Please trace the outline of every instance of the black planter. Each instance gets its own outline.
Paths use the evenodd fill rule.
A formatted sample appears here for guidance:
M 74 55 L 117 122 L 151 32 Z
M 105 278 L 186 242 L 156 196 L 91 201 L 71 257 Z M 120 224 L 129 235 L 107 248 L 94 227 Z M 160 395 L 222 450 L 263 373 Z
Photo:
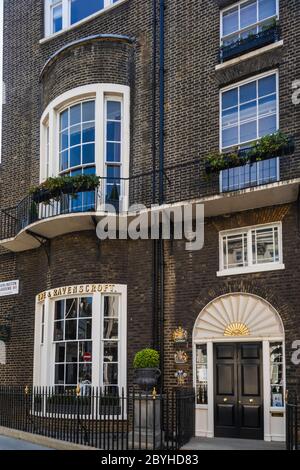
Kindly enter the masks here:
M 135 384 L 140 386 L 143 390 L 150 391 L 156 386 L 159 378 L 161 374 L 160 370 L 157 368 L 142 368 L 140 369 L 135 369 L 134 372 L 134 382 Z

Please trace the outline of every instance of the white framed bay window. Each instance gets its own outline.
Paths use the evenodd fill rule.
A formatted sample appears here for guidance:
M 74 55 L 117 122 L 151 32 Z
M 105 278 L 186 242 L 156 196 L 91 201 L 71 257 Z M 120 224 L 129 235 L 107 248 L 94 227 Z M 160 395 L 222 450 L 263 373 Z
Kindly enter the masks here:
M 100 12 L 104 11 L 112 7 L 117 3 L 121 3 L 125 0 L 44 0 L 45 4 L 45 36 L 47 37 L 53 35 L 91 18 L 92 18 Z
M 123 285 L 113 285 L 94 284 L 90 285 L 70 286 L 51 290 L 37 296 L 36 303 L 35 333 L 34 376 L 34 386 L 54 386 L 56 390 L 63 392 L 74 390 L 79 386 L 84 394 L 89 386 L 102 387 L 112 393 L 119 394 L 119 387 L 126 387 L 127 351 L 127 287 Z
M 219 237 L 219 247 L 220 269 L 217 275 L 222 276 L 234 275 L 258 272 L 284 269 L 283 259 L 282 236 L 282 223 L 273 223 L 270 224 L 246 227 L 220 232 Z
M 101 177 L 101 199 L 98 204 L 117 202 L 122 210 L 126 210 L 128 202 L 128 189 L 129 165 L 129 155 L 130 89 L 126 86 L 111 84 L 94 84 L 77 88 L 63 94 L 50 103 L 42 115 L 40 133 L 41 137 L 40 150 L 41 159 L 40 164 L 40 182 L 45 181 L 48 177 L 67 176 L 74 176 L 82 174 L 96 175 Z M 73 201 L 73 210 L 90 210 L 94 202 L 94 194 L 86 193 Z

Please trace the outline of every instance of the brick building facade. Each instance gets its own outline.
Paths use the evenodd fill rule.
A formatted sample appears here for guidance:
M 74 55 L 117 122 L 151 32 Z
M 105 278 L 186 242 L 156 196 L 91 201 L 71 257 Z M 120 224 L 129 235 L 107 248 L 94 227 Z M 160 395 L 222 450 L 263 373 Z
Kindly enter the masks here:
M 284 440 L 284 396 L 286 390 L 300 391 L 300 369 L 292 360 L 294 342 L 300 339 L 298 254 L 300 249 L 299 214 L 300 153 L 299 140 L 300 106 L 292 102 L 293 83 L 298 77 L 300 54 L 297 46 L 300 37 L 298 0 L 236 2 L 232 0 L 192 0 L 188 2 L 120 0 L 71 26 L 59 8 L 67 3 L 36 0 L 4 1 L 4 80 L 6 87 L 6 100 L 3 106 L 2 155 L 0 170 L 0 283 L 20 280 L 18 295 L 0 297 L 0 325 L 9 326 L 10 334 L 5 340 L 6 359 L 0 366 L 0 383 L 15 385 L 55 385 L 54 364 L 59 369 L 63 362 L 52 357 L 52 331 L 56 299 L 81 298 L 77 295 L 54 294 L 52 290 L 72 286 L 98 286 L 104 297 L 121 296 L 119 315 L 127 315 L 119 333 L 119 356 L 116 361 L 123 372 L 112 372 L 114 385 L 132 385 L 134 353 L 145 347 L 159 347 L 162 356 L 163 385 L 178 386 L 177 371 L 184 372 L 184 386 L 197 386 L 196 429 L 197 435 L 243 435 L 244 429 L 259 429 L 254 437 Z M 132 203 L 180 205 L 203 203 L 205 207 L 205 242 L 202 251 L 185 251 L 185 240 L 156 241 L 146 240 L 98 240 L 94 224 L 102 219 L 97 209 L 79 210 L 70 201 L 67 213 L 63 214 L 61 207 L 29 221 L 27 200 L 30 188 L 51 176 L 62 174 L 56 161 L 63 152 L 57 136 L 66 131 L 57 123 L 66 108 L 71 121 L 74 106 L 94 100 L 97 104 L 122 102 L 122 139 L 128 132 L 128 141 L 120 144 L 130 149 L 122 165 L 126 198 Z M 206 177 L 205 161 L 207 154 L 255 140 L 279 129 L 293 139 L 293 152 L 249 165 L 257 176 L 246 177 L 243 166 Z M 100 158 L 95 171 L 107 182 L 109 169 L 117 162 L 103 158 L 103 124 L 108 114 L 107 108 L 92 119 L 84 121 L 81 110 L 81 156 L 83 160 L 86 122 L 95 122 L 94 159 Z M 217 390 L 216 383 L 222 383 L 222 371 L 247 366 L 252 370 L 247 380 L 257 383 L 258 391 L 241 391 L 236 379 L 233 392 Z M 239 39 L 233 25 L 237 14 L 240 27 L 244 8 L 250 24 L 240 28 L 249 35 L 237 44 L 241 49 L 229 49 L 229 57 L 220 59 L 220 23 Z M 229 400 L 232 409 L 231 397 L 245 399 L 256 406 L 248 424 L 236 427 L 224 408 Z M 95 338 L 97 357 L 91 367 L 94 385 L 105 385 L 101 376 L 105 362 L 100 351 L 101 338 Z M 247 330 L 233 333 L 230 338 L 219 332 L 218 313 L 222 316 L 218 302 L 223 300 L 227 327 L 234 325 Z M 252 347 L 258 355 L 243 364 L 244 349 L 232 354 L 231 345 Z M 188 332 L 187 342 L 178 346 L 173 340 L 173 333 L 180 325 Z M 68 171 L 72 152 L 72 121 L 68 123 Z M 187 353 L 187 363 L 176 364 L 173 357 L 179 349 Z M 255 235 L 257 260 L 244 251 Z M 275 27 L 270 18 L 280 23 L 280 36 L 265 39 Z M 220 267 L 225 233 L 228 267 Z M 273 261 L 258 252 L 264 242 Z M 265 327 L 262 304 L 269 313 L 271 322 Z M 259 315 L 250 327 L 246 321 L 255 310 Z M 36 297 L 43 292 L 50 293 L 45 305 Z M 253 27 L 261 43 L 251 46 Z M 229 248 L 232 233 L 242 242 Z M 210 315 L 206 329 L 201 327 L 202 315 Z M 221 145 L 222 105 L 223 109 L 223 144 L 227 138 L 230 145 Z M 230 269 L 227 253 L 237 256 Z M 229 356 L 221 356 L 221 345 L 226 345 Z M 252 6 L 259 16 L 251 23 Z M 100 296 L 94 299 L 93 309 L 99 308 Z M 264 241 L 256 242 L 265 226 Z M 254 119 L 259 135 L 252 136 Z M 256 89 L 255 101 L 251 97 L 254 81 Z M 249 301 L 252 310 L 247 313 L 245 304 Z M 69 383 L 65 368 L 63 384 Z M 49 33 L 50 22 L 57 32 Z M 227 109 L 225 94 L 232 103 Z M 238 88 L 238 102 L 232 97 Z M 45 335 L 41 342 L 40 327 Z M 271 243 L 268 230 L 273 230 Z M 255 118 L 251 106 L 255 102 Z M 129 122 L 123 122 L 127 112 Z

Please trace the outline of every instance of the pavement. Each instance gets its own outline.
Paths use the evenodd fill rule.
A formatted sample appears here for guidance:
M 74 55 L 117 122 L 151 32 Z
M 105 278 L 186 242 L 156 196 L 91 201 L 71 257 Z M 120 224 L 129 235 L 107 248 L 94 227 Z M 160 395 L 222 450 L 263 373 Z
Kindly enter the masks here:
M 36 450 L 51 450 L 51 449 L 41 446 L 17 439 L 8 437 L 0 436 L 0 451 L 3 450 L 22 450 L 20 451 L 29 450 L 29 451 Z
M 184 450 L 196 450 L 194 451 L 203 450 L 267 450 L 285 450 L 285 442 L 270 442 L 251 440 L 236 439 L 224 438 L 193 438 L 187 445 L 182 448 Z

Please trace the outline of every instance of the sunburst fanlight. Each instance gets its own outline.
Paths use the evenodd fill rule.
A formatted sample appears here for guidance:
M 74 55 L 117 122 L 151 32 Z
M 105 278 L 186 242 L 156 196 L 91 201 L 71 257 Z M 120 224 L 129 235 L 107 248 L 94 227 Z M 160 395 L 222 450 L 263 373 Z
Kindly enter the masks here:
M 248 336 L 250 335 L 250 331 L 248 327 L 243 323 L 230 323 L 226 328 L 224 332 L 224 336 L 236 336 L 234 337 L 241 336 Z

